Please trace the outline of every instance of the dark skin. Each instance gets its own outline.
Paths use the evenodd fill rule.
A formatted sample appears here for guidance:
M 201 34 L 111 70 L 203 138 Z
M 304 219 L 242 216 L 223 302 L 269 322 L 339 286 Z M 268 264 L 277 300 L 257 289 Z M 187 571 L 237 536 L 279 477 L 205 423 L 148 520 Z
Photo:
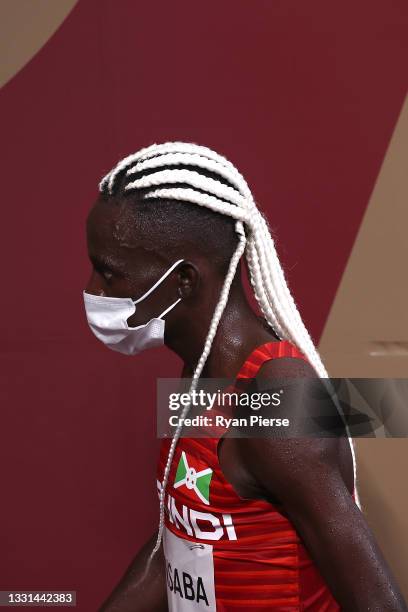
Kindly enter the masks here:
M 341 608 L 349 612 L 376 611 L 402 612 L 408 609 L 391 572 L 364 517 L 351 496 L 354 485 L 352 458 L 348 441 L 346 437 L 310 438 L 234 438 L 226 436 L 219 442 L 219 461 L 224 474 L 241 497 L 267 499 L 291 520 Z M 126 205 L 113 205 L 99 199 L 89 214 L 87 225 L 88 253 L 94 268 L 85 290 L 93 294 L 136 299 L 146 292 L 176 259 L 185 259 L 149 297 L 138 306 L 135 314 L 127 320 L 130 326 L 137 326 L 158 315 L 180 296 L 182 301 L 166 316 L 165 342 L 184 362 L 182 377 L 190 377 L 201 354 L 208 329 L 224 280 L 223 276 L 215 271 L 210 258 L 201 257 L 188 246 L 173 258 L 158 251 L 147 250 L 137 235 L 129 236 Z M 228 302 L 202 375 L 209 378 L 234 378 L 250 352 L 261 344 L 280 340 L 263 323 L 248 304 L 238 272 L 232 286 Z M 140 581 L 150 551 L 156 538 L 155 533 L 131 562 L 120 582 L 99 610 L 106 612 L 145 612 L 167 610 L 167 602 L 162 547 L 154 558 L 147 576 Z M 316 374 L 311 365 L 300 359 L 284 357 L 264 363 L 258 375 L 264 387 L 283 377 L 316 379 Z M 301 409 L 309 410 L 307 403 Z

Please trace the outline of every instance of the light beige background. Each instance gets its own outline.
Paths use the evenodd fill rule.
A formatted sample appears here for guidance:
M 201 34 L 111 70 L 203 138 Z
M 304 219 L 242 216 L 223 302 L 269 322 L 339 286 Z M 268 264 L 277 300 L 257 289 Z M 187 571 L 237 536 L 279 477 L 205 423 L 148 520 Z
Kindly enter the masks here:
M 408 378 L 408 237 L 408 99 L 406 99 L 366 211 L 322 336 L 319 349 L 331 377 Z M 408 600 L 408 438 L 368 439 L 355 439 L 357 462 L 357 482 L 363 509 L 382 549 Z M 408 407 L 404 401 L 399 408 L 408 412 Z

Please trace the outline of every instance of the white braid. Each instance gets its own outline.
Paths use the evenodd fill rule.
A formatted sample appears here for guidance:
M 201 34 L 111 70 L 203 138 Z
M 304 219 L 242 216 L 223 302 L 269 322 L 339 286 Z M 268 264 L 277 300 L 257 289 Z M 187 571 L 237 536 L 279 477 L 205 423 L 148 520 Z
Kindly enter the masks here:
M 173 169 L 171 170 L 164 170 L 153 173 L 129 183 L 126 185 L 125 190 L 134 189 L 141 189 L 147 187 L 171 183 L 186 183 L 192 186 L 206 191 L 221 198 L 227 199 L 238 207 L 245 208 L 245 198 L 239 194 L 236 190 L 231 187 L 225 185 L 219 181 L 215 180 L 193 171 Z
M 110 193 L 112 193 L 115 180 L 119 173 L 130 166 L 136 161 L 146 159 L 152 156 L 164 154 L 169 152 L 174 153 L 194 153 L 213 160 L 217 161 L 221 164 L 236 170 L 234 166 L 225 158 L 206 147 L 192 143 L 174 142 L 170 142 L 159 145 L 154 144 L 126 157 L 117 164 L 117 166 L 102 179 L 99 185 L 100 192 L 104 189 L 107 183 Z
M 231 170 L 213 159 L 205 158 L 198 154 L 170 153 L 159 156 L 146 159 L 137 163 L 129 168 L 126 173 L 127 177 L 142 171 L 164 166 L 181 165 L 190 165 L 212 171 L 226 179 L 233 184 L 236 182 L 236 176 Z M 241 192 L 241 196 L 246 197 L 245 192 Z
M 142 195 L 142 199 L 160 199 L 194 203 L 235 219 L 239 242 L 231 261 L 221 294 L 213 316 L 202 354 L 195 369 L 189 393 L 195 389 L 209 353 L 223 312 L 228 299 L 230 287 L 240 258 L 245 251 L 251 285 L 260 308 L 267 321 L 280 338 L 290 341 L 303 353 L 323 381 L 328 378 L 328 374 L 299 312 L 286 280 L 267 221 L 257 207 L 252 194 L 244 178 L 229 160 L 208 148 L 194 143 L 168 142 L 161 144 L 154 144 L 124 158 L 101 180 L 99 187 L 102 192 L 108 187 L 109 193 L 113 193 L 117 176 L 125 169 L 127 178 L 146 170 L 158 170 L 126 184 L 125 190 L 153 188 Z M 160 518 L 158 538 L 149 559 L 149 563 L 160 545 L 164 523 L 164 501 L 167 482 L 173 456 L 182 428 L 178 426 L 171 444 L 160 493 Z M 175 165 L 192 166 L 208 170 L 227 180 L 232 187 L 194 171 L 170 168 Z M 357 506 L 361 508 L 356 481 L 356 462 L 353 441 L 348 432 L 352 455 Z M 159 187 L 168 184 L 187 183 L 190 188 L 170 187 Z M 189 409 L 189 405 L 183 408 L 181 423 Z M 243 222 L 247 229 L 247 238 L 243 228 Z M 339 404 L 335 392 L 332 398 Z
M 187 188 L 178 188 L 170 189 L 164 188 L 162 189 L 157 189 L 144 195 L 142 199 L 150 199 L 154 198 L 171 199 L 195 203 L 220 213 L 225 214 L 237 220 L 245 221 L 250 227 L 251 223 L 251 220 L 246 210 L 238 208 L 238 207 L 218 199 L 212 196 Z

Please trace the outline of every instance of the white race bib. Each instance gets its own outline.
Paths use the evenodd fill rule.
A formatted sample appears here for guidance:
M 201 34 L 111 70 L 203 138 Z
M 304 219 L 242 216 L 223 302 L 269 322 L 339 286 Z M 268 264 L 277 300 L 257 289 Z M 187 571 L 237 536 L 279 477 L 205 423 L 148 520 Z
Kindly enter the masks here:
M 165 557 L 168 606 L 170 612 L 178 612 L 207 611 L 216 612 L 214 580 L 213 545 L 194 542 L 177 537 L 165 526 L 163 537 L 163 548 Z

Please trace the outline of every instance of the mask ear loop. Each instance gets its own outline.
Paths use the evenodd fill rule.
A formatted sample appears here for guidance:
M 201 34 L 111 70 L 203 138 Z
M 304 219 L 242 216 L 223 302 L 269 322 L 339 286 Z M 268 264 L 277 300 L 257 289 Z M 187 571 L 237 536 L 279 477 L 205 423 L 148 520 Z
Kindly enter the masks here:
M 132 300 L 135 305 L 150 295 L 171 272 L 175 269 L 177 265 L 183 261 L 185 260 L 183 259 L 176 261 L 159 279 L 150 289 L 139 298 L 136 300 Z M 163 316 L 168 311 L 166 311 L 160 316 Z
M 158 317 L 157 318 L 161 319 L 170 311 L 180 302 L 182 298 L 178 298 L 173 304 L 164 310 L 162 314 Z

